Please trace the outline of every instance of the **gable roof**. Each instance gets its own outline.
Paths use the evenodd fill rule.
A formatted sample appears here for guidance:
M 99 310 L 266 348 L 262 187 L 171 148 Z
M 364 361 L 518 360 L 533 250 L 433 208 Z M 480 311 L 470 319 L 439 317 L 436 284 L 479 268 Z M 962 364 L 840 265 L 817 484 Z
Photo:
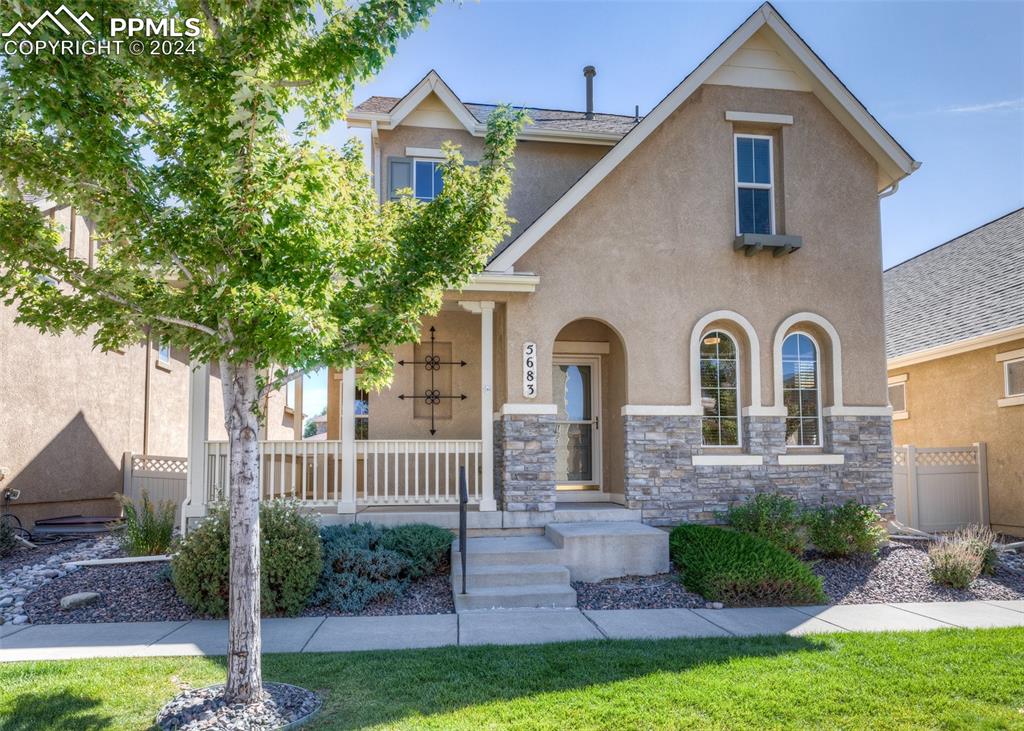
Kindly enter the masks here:
M 632 129 L 637 122 L 633 116 L 601 113 L 594 113 L 592 118 L 588 119 L 584 111 L 559 110 L 534 107 L 523 107 L 533 122 L 529 129 L 546 129 L 570 132 L 593 132 L 613 134 L 620 138 Z M 359 114 L 375 114 L 388 115 L 401 99 L 397 97 L 372 96 L 354 108 L 353 112 Z M 488 119 L 498 105 L 478 103 L 464 102 L 464 106 L 476 120 L 479 125 L 486 126 Z
M 395 129 L 432 94 L 436 96 L 464 129 L 474 136 L 483 137 L 486 132 L 487 120 L 496 108 L 495 104 L 465 103 L 458 97 L 436 71 L 431 70 L 403 97 L 374 96 L 354 107 L 348 116 L 349 126 L 366 127 L 376 122 L 379 129 Z M 524 107 L 533 122 L 518 137 L 522 140 L 538 140 L 580 142 L 595 144 L 613 145 L 635 126 L 636 122 L 634 116 L 596 113 L 589 120 L 584 112 Z
M 879 167 L 878 188 L 880 192 L 897 184 L 920 166 L 878 122 L 771 5 L 766 1 L 600 160 L 516 238 L 506 243 L 496 251 L 488 266 L 490 271 L 510 271 L 518 259 L 571 210 L 719 69 L 757 32 L 765 28 L 779 41 L 779 49 L 786 61 L 806 72 L 806 79 L 810 89 L 877 162 Z
M 1024 207 L 886 270 L 883 275 L 884 285 L 886 332 L 886 357 L 891 359 L 1024 326 Z

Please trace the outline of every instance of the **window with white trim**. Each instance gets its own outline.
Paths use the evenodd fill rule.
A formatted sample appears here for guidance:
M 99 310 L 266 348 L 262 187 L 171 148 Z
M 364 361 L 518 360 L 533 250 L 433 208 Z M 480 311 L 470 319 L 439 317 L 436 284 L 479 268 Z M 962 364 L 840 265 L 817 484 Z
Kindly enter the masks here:
M 702 428 L 702 441 L 705 446 L 740 446 L 739 413 L 739 363 L 737 346 L 732 337 L 725 332 L 716 330 L 706 333 L 701 340 L 700 353 L 701 398 L 703 407 Z
M 170 345 L 164 342 L 159 342 L 157 348 L 158 351 L 157 362 L 161 365 L 170 367 L 171 355 L 171 350 Z
M 794 332 L 784 339 L 782 351 L 783 383 L 783 403 L 786 409 L 786 444 L 790 446 L 821 446 L 821 430 L 820 369 L 818 345 L 808 333 Z
M 772 136 L 736 134 L 735 140 L 736 222 L 738 235 L 745 234 L 773 234 L 775 227 L 773 205 L 773 163 Z
M 1015 359 L 1003 361 L 1004 373 L 1004 394 L 1006 398 L 1024 396 L 1024 357 Z
M 367 391 L 357 386 L 355 393 L 354 411 L 355 439 L 360 440 L 367 440 L 369 437 L 369 397 Z
M 888 387 L 888 399 L 894 413 L 903 413 L 907 412 L 906 382 L 889 383 Z
M 443 161 L 415 159 L 413 167 L 413 186 L 414 196 L 418 199 L 425 202 L 432 200 L 437 197 L 443 189 L 442 170 Z

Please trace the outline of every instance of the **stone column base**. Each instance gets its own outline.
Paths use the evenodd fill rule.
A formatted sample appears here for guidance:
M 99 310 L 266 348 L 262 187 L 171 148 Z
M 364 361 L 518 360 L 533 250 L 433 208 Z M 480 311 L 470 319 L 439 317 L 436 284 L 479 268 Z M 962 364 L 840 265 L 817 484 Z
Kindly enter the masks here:
M 556 494 L 555 483 L 555 450 L 556 428 L 554 415 L 540 414 L 504 414 L 494 422 L 494 490 L 496 500 L 501 509 L 508 511 L 551 511 L 555 509 Z

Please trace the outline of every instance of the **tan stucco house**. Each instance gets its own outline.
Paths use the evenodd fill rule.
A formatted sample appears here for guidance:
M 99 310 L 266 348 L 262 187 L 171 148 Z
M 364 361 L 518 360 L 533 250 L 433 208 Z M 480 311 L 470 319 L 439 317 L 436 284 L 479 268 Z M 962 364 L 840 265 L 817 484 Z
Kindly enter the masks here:
M 423 322 L 420 342 L 396 350 L 396 375 L 390 389 L 363 394 L 353 372 L 331 372 L 325 441 L 268 441 L 264 446 L 264 494 L 296 495 L 338 521 L 452 515 L 459 468 L 467 469 L 473 527 L 534 526 L 599 508 L 654 525 L 713 520 L 724 507 L 762 491 L 784 491 L 809 504 L 853 499 L 891 504 L 891 417 L 886 388 L 879 202 L 919 166 L 771 6 L 765 3 L 645 116 L 529 109 L 533 122 L 520 136 L 509 212 L 517 221 L 512 233 L 465 289 L 447 294 L 441 313 Z M 429 201 L 442 184 L 436 170 L 446 140 L 458 144 L 469 163 L 479 159 L 490 105 L 466 102 L 432 71 L 413 88 L 366 100 L 351 111 L 349 125 L 370 131 L 372 175 L 381 201 L 408 193 Z M 209 436 L 209 380 L 201 368 L 192 379 L 188 516 L 197 517 L 226 489 L 226 444 Z
M 54 337 L 15 322 L 17 308 L 0 305 L 0 456 L 0 468 L 5 472 L 0 487 L 20 491 L 20 497 L 9 508 L 28 529 L 38 519 L 72 515 L 117 516 L 121 509 L 112 496 L 124 487 L 124 453 L 169 457 L 187 456 L 189 365 L 187 354 L 149 340 L 120 352 L 103 353 L 94 348 L 91 333 Z M 92 262 L 97 246 L 92 225 L 72 208 L 54 205 L 50 200 L 34 200 L 35 204 L 61 228 L 66 255 Z M 267 399 L 266 433 L 277 438 L 292 438 L 293 413 L 286 403 L 288 395 L 276 392 Z M 210 434 L 221 435 L 225 431 L 218 397 L 209 415 Z M 220 383 L 214 374 L 212 390 L 219 395 Z
M 1019 209 L 884 271 L 889 395 L 893 408 L 895 444 L 930 448 L 986 443 L 989 516 L 993 529 L 1015 535 L 1024 535 L 1024 209 Z

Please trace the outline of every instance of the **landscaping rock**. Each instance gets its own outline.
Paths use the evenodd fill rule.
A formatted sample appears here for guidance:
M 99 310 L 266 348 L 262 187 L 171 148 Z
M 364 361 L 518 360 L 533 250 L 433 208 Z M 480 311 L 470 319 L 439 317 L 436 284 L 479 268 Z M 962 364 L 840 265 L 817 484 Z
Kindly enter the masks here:
M 61 608 L 66 610 L 79 608 L 87 605 L 99 600 L 101 595 L 96 592 L 79 592 L 63 597 L 60 601 Z
M 165 706 L 156 717 L 156 727 L 166 731 L 246 731 L 258 729 L 277 729 L 308 718 L 319 711 L 323 701 L 312 691 L 282 683 L 264 683 L 264 699 L 247 707 L 240 704 L 228 705 L 223 698 L 224 685 L 184 691 Z
M 29 621 L 29 617 L 25 615 L 15 615 L 11 621 L 12 624 L 17 625 L 25 624 Z
M 675 608 L 699 608 L 705 606 L 705 600 L 697 594 L 687 591 L 681 582 L 678 574 L 672 572 L 649 576 L 633 576 L 609 579 L 599 582 L 573 582 L 572 586 L 577 591 L 577 606 L 581 609 L 597 610 L 604 609 L 652 609 Z

